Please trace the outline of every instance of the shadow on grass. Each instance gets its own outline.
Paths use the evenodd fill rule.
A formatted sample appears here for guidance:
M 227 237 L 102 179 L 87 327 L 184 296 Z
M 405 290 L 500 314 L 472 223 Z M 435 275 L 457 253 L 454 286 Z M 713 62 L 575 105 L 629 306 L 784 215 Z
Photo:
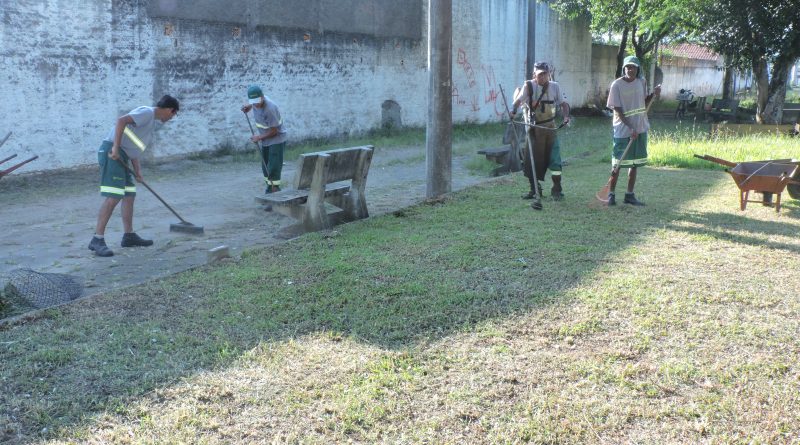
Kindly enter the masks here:
M 97 412 L 113 411 L 139 396 L 202 371 L 233 366 L 241 354 L 264 342 L 278 342 L 320 332 L 349 337 L 388 349 L 408 349 L 459 332 L 474 329 L 480 322 L 521 314 L 567 298 L 569 289 L 649 234 L 687 216 L 673 205 L 681 200 L 697 199 L 721 177 L 688 171 L 646 169 L 641 174 L 638 195 L 648 200 L 648 208 L 598 208 L 591 204 L 595 193 L 607 180 L 607 165 L 583 161 L 572 166 L 564 178 L 566 200 L 557 203 L 545 198 L 543 211 L 535 212 L 519 196 L 525 187 L 523 178 L 501 181 L 463 191 L 440 203 L 417 206 L 389 215 L 343 226 L 332 232 L 311 234 L 276 247 L 248 252 L 239 262 L 207 267 L 45 312 L 36 319 L 0 331 L 1 386 L 0 439 L 41 436 L 43 427 L 56 435 L 58 428 L 89 424 Z M 745 218 L 722 214 L 689 215 L 689 220 L 718 235 L 727 227 L 753 223 Z M 756 223 L 758 233 L 785 234 L 790 228 L 780 223 Z
M 672 230 L 709 237 L 719 240 L 730 241 L 735 243 L 761 247 L 769 249 L 782 250 L 795 253 L 800 253 L 800 247 L 784 243 L 772 241 L 766 238 L 778 236 L 797 237 L 797 225 L 773 221 L 758 220 L 748 217 L 745 213 L 737 214 L 711 212 L 709 213 L 688 213 L 682 216 L 680 221 L 695 225 L 691 226 L 676 224 L 669 224 L 668 227 Z M 744 235 L 740 232 L 747 232 L 754 235 Z

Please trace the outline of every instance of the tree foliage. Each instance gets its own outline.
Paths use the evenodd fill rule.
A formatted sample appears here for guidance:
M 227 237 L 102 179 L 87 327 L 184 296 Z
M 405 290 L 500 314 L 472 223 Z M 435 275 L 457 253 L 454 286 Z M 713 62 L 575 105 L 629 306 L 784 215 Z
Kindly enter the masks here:
M 795 2 L 788 2 L 784 0 L 702 0 L 692 4 L 694 10 L 692 27 L 695 36 L 718 52 L 727 56 L 726 63 L 739 68 L 749 68 L 753 70 L 758 91 L 757 106 L 757 121 L 767 123 L 780 123 L 789 69 L 796 59 L 800 58 L 800 9 Z M 772 68 L 771 77 L 766 70 L 771 63 Z
M 564 18 L 573 18 L 584 16 L 590 17 L 590 28 L 594 35 L 601 35 L 609 32 L 621 35 L 622 39 L 618 54 L 617 76 L 621 75 L 622 61 L 629 41 L 633 47 L 633 51 L 639 59 L 644 59 L 655 47 L 657 43 L 666 37 L 679 35 L 685 33 L 686 26 L 683 25 L 686 20 L 688 9 L 687 0 L 553 0 L 548 4 Z

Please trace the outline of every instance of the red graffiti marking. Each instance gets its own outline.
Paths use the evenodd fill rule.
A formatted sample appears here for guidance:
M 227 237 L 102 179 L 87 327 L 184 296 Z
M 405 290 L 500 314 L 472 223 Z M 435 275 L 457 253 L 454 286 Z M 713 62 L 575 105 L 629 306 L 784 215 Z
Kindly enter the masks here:
M 452 95 L 453 103 L 456 105 L 462 106 L 466 105 L 466 100 L 462 98 L 459 94 L 458 88 L 454 86 L 452 89 Z
M 473 88 L 476 84 L 474 71 L 470 63 L 467 59 L 465 51 L 459 47 L 457 55 L 457 64 L 461 66 L 463 70 L 467 77 L 468 83 L 469 88 Z
M 470 102 L 472 111 L 476 112 L 480 110 L 480 107 L 477 95 L 473 95 Z
M 504 107 L 498 107 L 497 100 L 499 96 L 499 91 L 497 87 L 497 83 L 493 67 L 490 65 L 481 67 L 484 75 L 484 85 L 485 89 L 484 100 L 484 104 L 492 103 L 496 116 L 503 116 Z

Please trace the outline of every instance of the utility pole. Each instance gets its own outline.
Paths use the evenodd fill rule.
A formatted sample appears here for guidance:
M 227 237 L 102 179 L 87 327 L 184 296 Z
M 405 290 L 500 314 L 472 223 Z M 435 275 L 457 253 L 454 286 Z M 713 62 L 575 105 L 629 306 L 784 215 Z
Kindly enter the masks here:
M 428 12 L 429 79 L 428 114 L 426 134 L 426 165 L 427 175 L 426 198 L 434 198 L 450 192 L 452 183 L 452 0 L 430 0 Z
M 523 76 L 523 79 L 527 79 L 532 75 L 536 54 L 536 34 L 535 36 L 536 25 L 537 0 L 528 0 L 528 17 L 527 40 L 526 71 Z

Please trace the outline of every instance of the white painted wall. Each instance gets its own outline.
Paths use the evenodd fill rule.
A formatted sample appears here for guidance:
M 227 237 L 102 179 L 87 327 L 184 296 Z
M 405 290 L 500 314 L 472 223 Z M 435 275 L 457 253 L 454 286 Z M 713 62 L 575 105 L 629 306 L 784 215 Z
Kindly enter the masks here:
M 591 100 L 592 77 L 591 67 L 592 61 L 592 43 L 588 20 L 567 21 L 559 18 L 557 14 L 544 3 L 537 3 L 536 12 L 536 18 L 535 57 L 536 61 L 545 61 L 550 63 L 554 70 L 553 77 L 559 84 L 563 92 L 567 95 L 569 103 L 573 107 L 583 106 Z M 527 77 L 531 78 L 531 73 L 527 73 Z
M 662 86 L 662 94 L 664 98 L 674 99 L 681 89 L 691 89 L 696 96 L 721 96 L 724 74 L 722 62 L 688 59 L 680 57 L 665 57 L 662 61 L 661 69 L 664 75 Z
M 0 94 L 0 137 L 13 130 L 14 136 L 2 149 L 3 153 L 18 153 L 21 158 L 38 154 L 40 158 L 17 172 L 96 164 L 96 150 L 118 116 L 139 105 L 153 105 L 162 94 L 172 94 L 182 102 L 179 116 L 159 129 L 150 156 L 161 157 L 211 149 L 226 142 L 244 148 L 250 131 L 240 109 L 248 83 L 258 83 L 281 108 L 291 140 L 335 136 L 368 130 L 380 126 L 382 102 L 392 100 L 401 105 L 403 125 L 425 126 L 427 117 L 427 11 L 422 11 L 422 35 L 420 39 L 325 32 L 318 29 L 291 29 L 182 18 L 151 18 L 147 0 L 129 2 L 110 0 L 3 0 L 3 18 L 0 24 Z M 501 83 L 509 94 L 523 81 L 527 40 L 527 0 L 455 0 L 454 5 L 453 51 L 454 122 L 498 120 L 503 110 L 498 88 Z M 556 76 L 574 106 L 584 103 L 590 83 L 591 44 L 587 24 L 562 22 L 542 4 L 537 9 L 537 54 L 556 66 Z

